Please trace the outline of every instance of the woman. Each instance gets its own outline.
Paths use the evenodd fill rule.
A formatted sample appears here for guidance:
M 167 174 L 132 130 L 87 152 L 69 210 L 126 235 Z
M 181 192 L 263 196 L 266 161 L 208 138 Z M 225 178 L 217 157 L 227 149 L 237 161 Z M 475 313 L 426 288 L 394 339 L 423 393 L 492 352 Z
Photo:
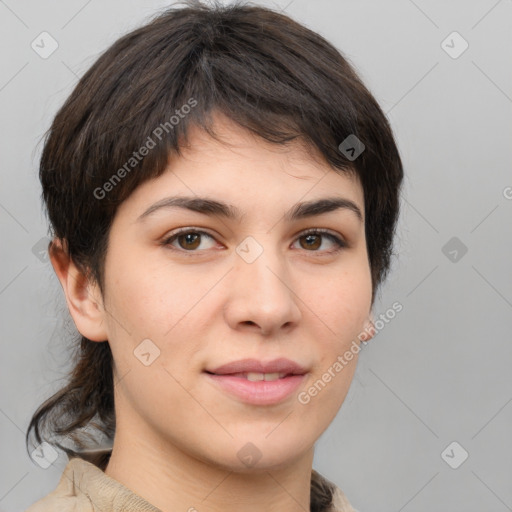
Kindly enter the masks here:
M 241 4 L 210 7 L 191 1 L 184 7 L 171 9 L 114 43 L 89 69 L 56 116 L 46 139 L 40 166 L 40 178 L 52 232 L 49 254 L 80 337 L 76 362 L 67 386 L 41 405 L 29 424 L 41 452 L 53 446 L 64 450 L 70 458 L 56 489 L 27 511 L 143 510 L 354 511 L 343 491 L 312 469 L 314 444 L 340 410 L 354 374 L 361 343 L 373 337 L 371 310 L 377 290 L 389 271 L 403 169 L 391 129 L 379 106 L 342 55 L 320 36 L 288 18 L 267 8 Z

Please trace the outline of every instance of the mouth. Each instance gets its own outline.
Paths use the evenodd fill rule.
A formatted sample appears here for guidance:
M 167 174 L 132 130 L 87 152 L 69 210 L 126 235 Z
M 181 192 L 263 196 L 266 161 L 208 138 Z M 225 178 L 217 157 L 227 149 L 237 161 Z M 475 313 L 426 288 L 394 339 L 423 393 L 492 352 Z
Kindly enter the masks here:
M 280 403 L 290 398 L 305 379 L 308 372 L 304 367 L 288 359 L 279 359 L 268 362 L 264 362 L 252 359 L 246 359 L 229 363 L 210 370 L 204 370 L 205 375 L 213 382 L 217 389 L 238 401 L 254 405 L 271 405 Z
M 212 369 L 204 370 L 208 373 L 219 375 L 232 375 L 255 376 L 264 375 L 263 379 L 259 376 L 256 380 L 266 380 L 264 376 L 270 376 L 272 380 L 289 375 L 304 375 L 307 371 L 303 366 L 296 362 L 286 358 L 280 358 L 269 361 L 263 361 L 255 359 L 243 359 L 227 363 Z
M 206 371 L 210 375 L 224 376 L 237 377 L 235 378 L 245 379 L 252 382 L 267 381 L 275 381 L 293 375 L 285 372 L 279 373 L 269 373 L 251 372 L 227 374 L 218 374 Z

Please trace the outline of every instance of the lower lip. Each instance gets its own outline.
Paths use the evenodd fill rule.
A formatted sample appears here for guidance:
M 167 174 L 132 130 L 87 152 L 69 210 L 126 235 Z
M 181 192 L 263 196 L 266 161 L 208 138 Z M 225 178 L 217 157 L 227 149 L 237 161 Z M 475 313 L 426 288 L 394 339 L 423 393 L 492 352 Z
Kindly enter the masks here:
M 298 388 L 304 380 L 305 375 L 292 375 L 272 381 L 250 381 L 244 378 L 227 375 L 218 375 L 205 373 L 206 375 L 219 385 L 222 389 L 244 402 L 257 405 L 270 405 L 280 403 L 292 395 Z

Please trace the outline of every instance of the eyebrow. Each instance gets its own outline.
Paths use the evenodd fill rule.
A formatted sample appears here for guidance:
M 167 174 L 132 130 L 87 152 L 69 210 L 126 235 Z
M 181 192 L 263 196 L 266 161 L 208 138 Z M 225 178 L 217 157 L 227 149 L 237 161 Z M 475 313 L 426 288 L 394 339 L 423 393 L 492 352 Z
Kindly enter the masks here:
M 153 204 L 147 209 L 137 218 L 136 222 L 141 221 L 158 210 L 179 207 L 203 214 L 223 217 L 232 220 L 240 220 L 243 216 L 242 212 L 236 207 L 210 198 L 204 197 L 172 196 L 163 199 Z M 335 196 L 299 203 L 293 206 L 284 216 L 285 220 L 290 221 L 294 221 L 343 209 L 353 212 L 357 217 L 359 222 L 363 222 L 363 215 L 358 205 L 349 199 Z

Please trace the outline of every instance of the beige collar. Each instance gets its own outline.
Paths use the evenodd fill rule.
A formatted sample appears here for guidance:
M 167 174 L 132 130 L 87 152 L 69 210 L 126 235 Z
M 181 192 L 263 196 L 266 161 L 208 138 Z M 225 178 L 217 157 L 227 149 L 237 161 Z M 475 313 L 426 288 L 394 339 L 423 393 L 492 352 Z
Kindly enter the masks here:
M 58 485 L 56 489 L 30 507 L 26 512 L 51 512 L 55 510 L 80 512 L 91 511 L 91 503 L 95 510 L 114 512 L 162 512 L 119 482 L 110 477 L 101 469 L 95 465 L 79 457 L 75 457 L 70 460 L 64 470 Z M 317 475 L 320 482 L 324 485 L 334 487 L 333 503 L 325 512 L 355 512 L 342 491 L 332 483 L 313 470 Z

